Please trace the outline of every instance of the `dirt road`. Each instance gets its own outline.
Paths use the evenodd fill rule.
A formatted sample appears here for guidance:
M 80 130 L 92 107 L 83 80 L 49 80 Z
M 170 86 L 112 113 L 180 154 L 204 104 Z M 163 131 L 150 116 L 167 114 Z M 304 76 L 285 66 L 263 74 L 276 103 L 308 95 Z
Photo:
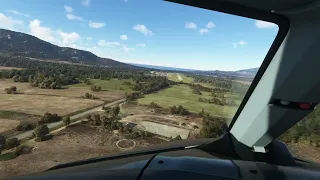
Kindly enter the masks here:
M 107 107 L 115 105 L 121 103 L 125 101 L 125 99 L 122 99 L 115 101 L 108 104 L 99 106 L 94 108 L 80 113 L 72 116 L 69 118 L 72 120 L 79 118 L 92 113 L 97 111 L 101 110 L 103 106 L 107 106 Z M 20 134 L 10 137 L 11 138 L 18 138 L 19 140 L 27 138 L 32 136 L 33 130 L 25 132 L 24 132 Z M 57 127 L 62 125 L 63 122 L 61 121 L 57 122 L 56 122 L 48 124 L 48 128 L 51 130 Z
M 179 73 L 177 73 L 178 80 L 180 81 L 184 80 L 183 79 Z

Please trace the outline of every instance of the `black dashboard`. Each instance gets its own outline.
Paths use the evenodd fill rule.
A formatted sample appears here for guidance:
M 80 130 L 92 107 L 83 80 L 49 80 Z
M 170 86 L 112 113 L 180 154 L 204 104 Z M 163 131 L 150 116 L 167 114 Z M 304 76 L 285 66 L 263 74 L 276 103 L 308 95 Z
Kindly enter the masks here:
M 119 180 L 124 179 L 130 179 L 155 180 L 159 179 L 163 180 L 176 179 L 199 179 L 203 180 L 208 179 L 222 180 L 247 179 L 273 179 L 320 179 L 320 174 L 319 169 L 305 168 L 298 166 L 286 166 L 274 165 L 262 162 L 258 162 L 238 160 L 232 160 L 222 159 L 200 149 L 192 148 L 191 149 L 179 150 L 128 157 L 117 158 L 105 161 L 74 166 L 54 169 L 39 173 L 18 177 L 10 178 L 16 180 L 27 180 L 34 179 L 38 180 L 61 179 L 75 179 L 80 180 L 84 179 L 88 180 L 93 179 L 115 179 Z

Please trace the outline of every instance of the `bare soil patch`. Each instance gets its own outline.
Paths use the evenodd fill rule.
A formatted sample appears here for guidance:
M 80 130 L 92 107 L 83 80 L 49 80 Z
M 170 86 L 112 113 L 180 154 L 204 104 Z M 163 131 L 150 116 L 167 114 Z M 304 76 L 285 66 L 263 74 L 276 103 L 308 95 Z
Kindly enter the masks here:
M 288 144 L 288 148 L 289 148 L 291 152 L 295 157 L 307 160 L 310 160 L 315 162 L 320 163 L 320 148 L 318 147 L 314 147 L 309 144 L 310 143 L 304 142 L 298 142 L 298 143 L 291 144 L 293 143 Z
M 36 115 L 42 115 L 46 112 L 52 113 L 56 113 L 63 116 L 64 115 L 77 111 L 104 103 L 101 101 L 95 100 L 81 99 L 55 96 L 37 95 L 32 96 L 23 94 L 13 94 L 15 95 L 7 94 L 0 94 L 0 110 L 11 111 L 19 112 L 24 113 Z
M 8 67 L 0 66 L 0 71 L 3 70 L 14 70 L 12 69 L 20 70 L 24 68 L 11 67 Z
M 121 111 L 124 115 L 124 119 L 123 117 L 121 121 L 128 122 L 135 122 L 137 123 L 141 121 L 147 120 L 164 124 L 175 126 L 179 126 L 185 128 L 194 129 L 193 126 L 196 125 L 200 128 L 202 123 L 202 118 L 192 115 L 185 116 L 175 115 L 170 114 L 161 110 L 157 110 L 146 106 L 129 103 L 126 103 L 121 105 Z
M 118 140 L 125 139 L 121 135 L 117 135 L 104 131 L 102 128 L 98 127 L 97 128 L 79 124 L 79 125 L 66 128 L 65 130 L 61 131 L 50 140 L 42 142 L 38 142 L 30 141 L 26 142 L 27 145 L 35 147 L 31 153 L 20 156 L 12 160 L 6 161 L 0 161 L 0 171 L 1 177 L 9 177 L 43 171 L 58 164 L 91 158 L 96 157 L 100 157 L 112 153 L 121 152 L 115 145 Z M 135 140 L 137 145 L 133 148 L 139 148 L 146 147 L 163 142 L 156 139 L 149 138 L 151 139 L 139 140 Z
M 20 121 L 9 119 L 0 119 L 0 133 L 7 132 L 5 131 L 15 129 L 16 126 L 20 124 Z

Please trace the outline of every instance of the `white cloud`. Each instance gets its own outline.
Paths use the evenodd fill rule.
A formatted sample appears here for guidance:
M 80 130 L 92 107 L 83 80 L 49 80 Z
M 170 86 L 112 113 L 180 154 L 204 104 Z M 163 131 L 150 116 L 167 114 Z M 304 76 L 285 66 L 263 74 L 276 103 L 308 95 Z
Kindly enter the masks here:
M 84 21 L 84 19 L 80 17 L 70 13 L 67 13 L 66 16 L 68 20 L 75 20 L 80 21 Z
M 137 47 L 139 47 L 143 48 L 147 45 L 143 44 L 136 44 Z
M 209 30 L 205 28 L 203 28 L 199 30 L 200 34 L 203 34 L 209 32 Z
M 80 36 L 79 34 L 75 32 L 69 33 L 67 33 L 60 31 L 59 34 L 61 38 L 61 43 L 65 45 L 71 45 L 75 43 L 80 40 Z
M 34 21 L 30 21 L 29 26 L 29 27 L 31 34 L 43 40 L 48 41 L 57 45 L 62 46 L 66 46 L 76 48 L 78 48 L 81 47 L 76 44 L 81 38 L 81 37 L 78 33 L 74 32 L 68 33 L 61 30 L 52 30 L 52 29 L 48 27 L 42 26 L 40 21 L 37 19 L 32 20 Z
M 7 29 L 14 30 L 17 25 L 23 25 L 24 23 L 24 22 L 19 20 L 15 20 L 10 17 L 3 15 L 5 14 L 0 13 L 0 27 L 3 28 Z
M 100 46 L 106 46 L 111 47 L 118 46 L 122 45 L 118 42 L 108 42 L 104 40 L 100 40 L 96 43 Z
M 102 23 L 90 21 L 89 22 L 88 24 L 90 28 L 97 28 L 95 29 L 100 28 L 101 28 L 105 26 L 105 23 Z
M 82 0 L 81 4 L 86 7 L 89 7 L 91 2 L 90 0 Z
M 236 42 L 232 43 L 233 47 L 236 48 L 240 46 L 243 46 L 248 44 L 249 43 L 243 40 L 238 41 L 240 42 Z
M 122 40 L 128 40 L 128 36 L 126 35 L 121 35 L 120 38 Z
M 211 22 L 207 22 L 209 23 L 205 26 L 209 29 L 216 27 L 216 25 L 212 22 L 210 21 Z
M 91 41 L 92 39 L 92 37 L 87 37 L 87 39 L 86 37 L 87 41 Z
M 195 23 L 191 22 L 187 22 L 185 25 L 185 28 L 190 29 L 197 29 L 197 25 Z
M 256 20 L 255 22 L 255 26 L 260 29 L 266 29 L 275 28 L 278 26 L 276 24 L 264 21 Z
M 146 36 L 153 35 L 153 32 L 146 27 L 146 26 L 142 24 L 138 24 L 134 26 L 133 29 L 144 34 Z
M 64 7 L 65 11 L 69 13 L 73 12 L 73 8 L 69 6 L 65 5 Z
M 248 43 L 246 41 L 240 40 L 239 43 L 239 45 L 247 45 Z
M 134 48 L 130 48 L 125 45 L 123 45 L 123 50 L 126 52 L 134 51 Z
M 16 10 L 9 10 L 8 12 L 18 15 L 20 15 L 28 18 L 31 17 L 27 14 L 22 13 Z
M 50 28 L 42 26 L 41 25 L 40 21 L 37 19 L 32 20 L 34 21 L 30 21 L 29 26 L 31 34 L 43 40 L 51 42 L 55 42 L 56 40 L 55 36 L 54 38 L 54 33 Z

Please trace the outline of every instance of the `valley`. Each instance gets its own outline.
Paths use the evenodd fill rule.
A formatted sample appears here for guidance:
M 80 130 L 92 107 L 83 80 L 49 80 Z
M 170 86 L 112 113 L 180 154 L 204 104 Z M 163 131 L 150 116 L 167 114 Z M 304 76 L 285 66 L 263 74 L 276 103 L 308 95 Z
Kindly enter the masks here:
M 105 58 L 101 58 L 87 51 L 60 47 L 23 33 L 0 29 L 0 145 L 0 174 L 4 177 L 42 171 L 59 164 L 157 145 L 173 141 L 203 138 L 216 138 L 228 131 L 228 125 L 241 103 L 258 68 L 235 71 L 202 71 L 187 69 L 167 69 L 163 67 L 156 69 L 152 66 L 139 67 Z M 306 149 L 319 154 L 320 137 L 316 132 L 319 128 L 319 109 L 303 120 L 304 126 L 295 126 L 280 137 L 289 147 L 295 149 L 294 154 L 299 157 L 305 157 Z M 310 159 L 320 162 L 319 156 L 309 155 Z M 26 45 L 22 45 L 25 40 L 29 40 Z M 18 164 L 24 165 L 17 169 Z

